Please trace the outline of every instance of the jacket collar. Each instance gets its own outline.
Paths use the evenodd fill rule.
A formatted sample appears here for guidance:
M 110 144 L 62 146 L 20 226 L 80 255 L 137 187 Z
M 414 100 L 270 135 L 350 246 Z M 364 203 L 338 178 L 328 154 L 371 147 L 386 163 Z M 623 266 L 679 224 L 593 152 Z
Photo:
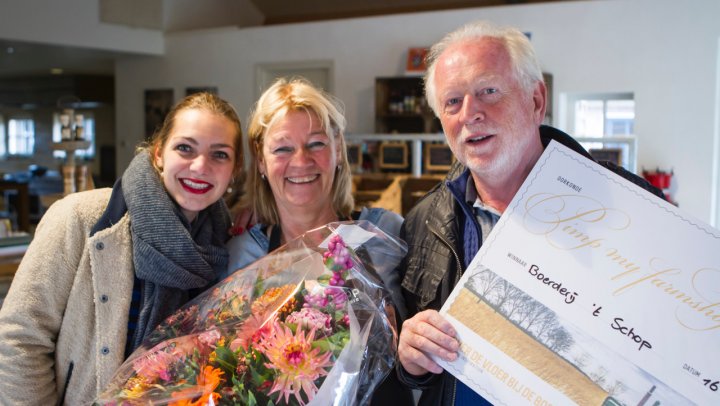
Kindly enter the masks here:
M 115 183 L 109 200 L 105 210 L 101 216 L 93 226 L 90 232 L 91 237 L 98 232 L 111 227 L 119 221 L 124 216 L 127 211 L 127 206 L 124 199 L 121 184 L 121 179 L 118 179 Z
M 475 219 L 473 208 L 465 202 L 466 188 L 471 176 L 471 171 L 456 161 L 450 170 L 444 182 L 452 198 L 460 209 L 449 210 L 444 217 L 438 218 L 439 226 L 450 224 L 458 217 L 460 222 L 465 262 L 466 267 L 481 245 L 481 235 Z M 567 134 L 552 127 L 543 125 L 539 128 L 541 143 L 545 149 L 552 139 L 579 153 L 589 159 L 594 160 L 578 142 Z
M 589 159 L 595 161 L 592 157 L 574 138 L 560 130 L 549 126 L 541 125 L 539 129 L 540 133 L 541 142 L 544 148 L 546 148 L 552 140 L 556 141 Z

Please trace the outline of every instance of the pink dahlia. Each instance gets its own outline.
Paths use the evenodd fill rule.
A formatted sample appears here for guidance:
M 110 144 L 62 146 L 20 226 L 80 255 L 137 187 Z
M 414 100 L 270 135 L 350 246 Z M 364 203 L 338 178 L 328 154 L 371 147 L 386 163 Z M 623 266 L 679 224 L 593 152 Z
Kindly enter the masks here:
M 286 322 L 295 324 L 300 327 L 308 331 L 314 330 L 325 336 L 332 334 L 332 330 L 331 325 L 332 317 L 314 308 L 303 308 L 300 310 L 292 313 L 287 317 Z
M 314 328 L 306 335 L 304 329 L 298 329 L 294 335 L 288 327 L 275 322 L 272 333 L 264 342 L 260 343 L 259 348 L 267 358 L 269 362 L 265 364 L 268 368 L 276 370 L 277 376 L 268 394 L 279 392 L 280 399 L 284 397 L 285 403 L 289 402 L 290 395 L 294 395 L 300 405 L 305 405 L 306 401 L 300 396 L 303 390 L 308 402 L 313 398 L 318 389 L 314 381 L 328 373 L 325 368 L 332 367 L 331 352 L 324 353 L 318 348 L 312 348 L 315 334 Z
M 171 376 L 169 371 L 170 365 L 177 361 L 178 358 L 174 355 L 161 350 L 155 352 L 151 352 L 138 358 L 133 361 L 133 367 L 137 374 L 150 381 L 154 381 L 158 378 L 166 382 L 170 380 Z

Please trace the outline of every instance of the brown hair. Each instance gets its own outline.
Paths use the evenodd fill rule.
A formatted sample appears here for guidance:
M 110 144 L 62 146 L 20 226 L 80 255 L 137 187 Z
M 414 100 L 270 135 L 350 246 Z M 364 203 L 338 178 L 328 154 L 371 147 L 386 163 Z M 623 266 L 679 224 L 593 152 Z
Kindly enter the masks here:
M 303 111 L 315 114 L 320 121 L 322 128 L 339 144 L 338 169 L 335 174 L 331 192 L 333 209 L 340 218 L 348 218 L 354 207 L 354 201 L 351 192 L 351 173 L 343 134 L 346 123 L 341 102 L 327 93 L 315 87 L 304 78 L 280 78 L 273 83 L 262 95 L 257 102 L 249 120 L 248 136 L 251 159 L 244 189 L 248 192 L 243 205 L 252 209 L 260 223 L 270 225 L 280 223 L 275 199 L 268 183 L 261 179 L 257 160 L 262 154 L 264 137 L 273 125 L 292 111 Z

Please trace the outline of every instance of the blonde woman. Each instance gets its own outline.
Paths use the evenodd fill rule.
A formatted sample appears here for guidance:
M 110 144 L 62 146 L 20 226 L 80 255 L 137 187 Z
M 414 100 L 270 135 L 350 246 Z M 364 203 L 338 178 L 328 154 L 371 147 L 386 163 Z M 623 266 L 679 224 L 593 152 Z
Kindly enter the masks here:
M 339 101 L 303 79 L 279 79 L 265 91 L 258 101 L 249 121 L 248 135 L 251 158 L 245 189 L 245 206 L 255 213 L 258 223 L 242 234 L 233 238 L 228 245 L 230 256 L 229 273 L 240 269 L 307 231 L 338 220 L 368 220 L 392 236 L 397 236 L 403 220 L 399 215 L 385 210 L 364 208 L 360 211 L 353 211 L 354 203 L 351 191 L 351 175 L 343 136 L 346 122 Z M 372 403 L 385 404 L 391 400 L 395 405 L 412 404 L 410 392 L 396 384 L 393 372 L 376 393 Z M 379 273 L 393 300 L 401 320 L 405 312 L 397 274 L 392 271 Z

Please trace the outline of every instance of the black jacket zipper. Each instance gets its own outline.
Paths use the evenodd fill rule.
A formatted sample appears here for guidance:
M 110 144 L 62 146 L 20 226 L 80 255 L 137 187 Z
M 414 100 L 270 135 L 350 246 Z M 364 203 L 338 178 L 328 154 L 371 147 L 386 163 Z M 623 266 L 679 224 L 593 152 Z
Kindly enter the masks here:
M 63 388 L 62 394 L 58 400 L 57 406 L 63 406 L 65 397 L 73 371 L 74 367 L 74 362 L 71 361 L 69 364 L 67 374 Z
M 440 234 L 435 228 L 430 225 L 428 219 L 425 222 L 429 230 L 441 241 L 445 244 L 452 253 L 455 259 L 459 274 L 462 275 L 463 271 L 462 263 L 460 260 L 459 256 L 451 244 L 442 236 Z

